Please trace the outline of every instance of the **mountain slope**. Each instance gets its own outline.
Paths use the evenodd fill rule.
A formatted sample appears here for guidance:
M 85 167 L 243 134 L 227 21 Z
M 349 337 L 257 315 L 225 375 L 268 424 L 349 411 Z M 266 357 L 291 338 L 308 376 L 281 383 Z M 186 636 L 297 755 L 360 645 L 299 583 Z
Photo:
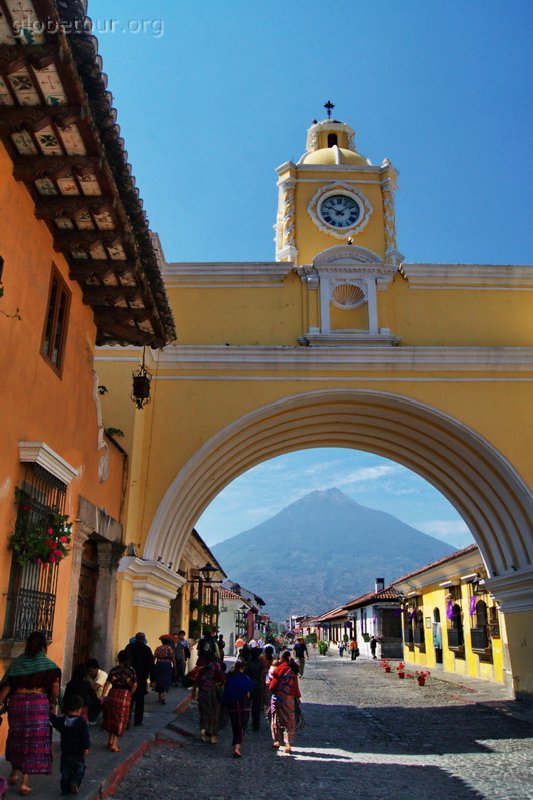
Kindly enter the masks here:
M 274 620 L 282 620 L 293 614 L 312 614 L 322 612 L 371 590 L 376 577 L 384 577 L 386 582 L 453 552 L 454 548 L 405 524 L 390 514 L 362 506 L 337 489 L 314 491 L 284 509 L 267 521 L 214 546 L 212 550 L 230 578 L 257 593 L 267 601 L 266 610 Z

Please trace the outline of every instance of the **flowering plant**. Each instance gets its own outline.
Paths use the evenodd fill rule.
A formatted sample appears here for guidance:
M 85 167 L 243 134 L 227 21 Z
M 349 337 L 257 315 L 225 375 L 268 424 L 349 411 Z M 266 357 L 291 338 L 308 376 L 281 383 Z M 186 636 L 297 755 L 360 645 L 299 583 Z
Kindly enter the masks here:
M 382 659 L 380 662 L 380 666 L 384 668 L 385 669 L 390 669 L 390 665 L 391 666 L 389 661 L 385 659 Z
M 21 489 L 16 489 L 15 495 L 18 506 L 18 512 L 14 530 L 9 542 L 9 547 L 13 552 L 17 561 L 20 565 L 31 564 L 41 564 L 46 567 L 60 562 L 68 553 L 68 549 L 72 536 L 72 523 L 67 522 L 69 516 L 63 515 L 56 507 L 47 507 L 36 513 L 36 509 L 32 507 L 29 495 Z
M 396 667 L 396 670 L 399 672 L 404 672 L 405 670 L 405 663 L 400 661 Z
M 417 678 L 419 677 L 425 679 L 430 676 L 431 672 L 427 670 L 423 670 L 419 671 L 418 670 L 414 672 Z

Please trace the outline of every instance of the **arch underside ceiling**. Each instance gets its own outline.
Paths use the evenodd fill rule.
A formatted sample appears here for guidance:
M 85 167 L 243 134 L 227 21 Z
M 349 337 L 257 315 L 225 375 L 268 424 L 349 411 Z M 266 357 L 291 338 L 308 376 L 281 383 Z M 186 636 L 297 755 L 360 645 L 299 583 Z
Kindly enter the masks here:
M 221 431 L 202 446 L 179 473 L 167 491 L 155 517 L 146 542 L 144 557 L 177 563 L 186 540 L 200 515 L 219 492 L 242 473 L 263 461 L 295 450 L 318 447 L 346 447 L 368 451 L 401 463 L 427 479 L 452 503 L 467 524 L 480 548 L 490 577 L 506 575 L 533 565 L 533 500 L 531 492 L 507 460 L 488 442 L 458 421 L 419 402 L 397 395 L 367 390 L 324 390 L 293 396 L 252 412 Z

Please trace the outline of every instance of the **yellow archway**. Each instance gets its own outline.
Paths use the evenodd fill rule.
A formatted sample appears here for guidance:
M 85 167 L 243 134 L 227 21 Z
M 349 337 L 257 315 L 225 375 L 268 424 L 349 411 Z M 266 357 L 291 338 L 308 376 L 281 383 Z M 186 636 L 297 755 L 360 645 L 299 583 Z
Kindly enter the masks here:
M 236 477 L 264 460 L 295 450 L 323 446 L 361 449 L 395 460 L 423 476 L 446 496 L 467 523 L 482 552 L 491 580 L 512 576 L 516 586 L 517 573 L 529 573 L 533 560 L 533 495 L 514 468 L 490 443 L 459 421 L 423 403 L 401 395 L 369 390 L 345 390 L 333 389 L 299 394 L 274 402 L 244 416 L 222 430 L 203 445 L 180 471 L 168 489 L 153 520 L 144 549 L 144 557 L 176 563 L 197 519 L 215 496 Z M 501 610 L 506 610 L 504 597 Z
M 533 267 L 406 263 L 397 249 L 394 204 L 397 172 L 387 159 L 375 167 L 355 150 L 353 128 L 334 120 L 323 120 L 309 129 L 305 155 L 296 163 L 289 160 L 277 169 L 279 194 L 275 262 L 167 263 L 162 270 L 171 305 L 179 322 L 179 340 L 147 360 L 154 377 L 152 404 L 140 415 L 128 408 L 130 359 L 137 364 L 138 352 L 101 352 L 98 377 L 111 390 L 103 402 L 109 423 L 125 430 L 124 448 L 132 455 L 126 502 L 126 535 L 141 557 L 122 560 L 119 588 L 124 615 L 158 629 L 168 609 L 168 599 L 185 578 L 175 570 L 197 520 L 214 497 L 235 478 L 258 463 L 291 451 L 323 446 L 361 449 L 395 460 L 427 479 L 454 505 L 478 543 L 490 578 L 484 583 L 500 601 L 506 621 L 514 675 L 533 695 L 533 671 L 526 658 L 533 622 L 533 513 L 529 384 L 533 379 L 531 298 Z M 327 146 L 334 133 L 338 147 Z

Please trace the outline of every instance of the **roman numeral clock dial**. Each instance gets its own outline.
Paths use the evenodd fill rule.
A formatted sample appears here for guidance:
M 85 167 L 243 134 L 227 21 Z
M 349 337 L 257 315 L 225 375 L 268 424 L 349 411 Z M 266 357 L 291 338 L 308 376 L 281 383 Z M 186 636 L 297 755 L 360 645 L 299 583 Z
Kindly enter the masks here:
M 319 209 L 320 216 L 326 224 L 338 229 L 350 228 L 356 223 L 360 216 L 361 212 L 359 204 L 351 197 L 347 195 L 333 195 L 324 199 L 321 203 Z

